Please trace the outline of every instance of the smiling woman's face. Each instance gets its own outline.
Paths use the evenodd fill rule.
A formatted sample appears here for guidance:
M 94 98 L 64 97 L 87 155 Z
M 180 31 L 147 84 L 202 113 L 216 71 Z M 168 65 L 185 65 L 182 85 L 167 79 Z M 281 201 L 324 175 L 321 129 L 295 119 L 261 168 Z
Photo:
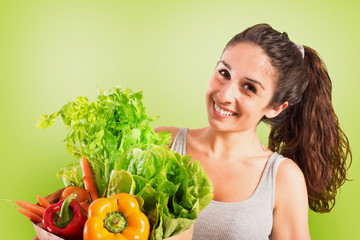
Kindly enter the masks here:
M 225 50 L 209 82 L 206 95 L 208 118 L 210 126 L 223 131 L 240 131 L 255 130 L 257 125 L 263 116 L 272 117 L 273 109 L 269 105 L 273 95 L 276 78 L 276 71 L 270 62 L 270 60 L 260 47 L 252 43 L 242 42 Z

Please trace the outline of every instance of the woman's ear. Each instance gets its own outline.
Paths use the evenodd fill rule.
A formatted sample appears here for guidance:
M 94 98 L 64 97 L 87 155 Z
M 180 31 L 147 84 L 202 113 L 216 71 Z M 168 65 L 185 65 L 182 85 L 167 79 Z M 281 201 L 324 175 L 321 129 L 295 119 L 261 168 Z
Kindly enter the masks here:
M 279 105 L 268 110 L 266 114 L 265 113 L 266 118 L 273 118 L 280 114 L 282 111 L 288 107 L 288 103 L 286 100 L 285 102 L 280 105 Z

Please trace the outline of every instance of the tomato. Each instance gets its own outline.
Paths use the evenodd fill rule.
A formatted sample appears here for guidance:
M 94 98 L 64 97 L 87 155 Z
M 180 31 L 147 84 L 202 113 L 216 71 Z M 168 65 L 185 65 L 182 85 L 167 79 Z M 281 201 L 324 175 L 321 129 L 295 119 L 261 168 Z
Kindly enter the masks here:
M 89 201 L 90 199 L 88 192 L 82 188 L 77 186 L 72 186 L 65 188 L 61 195 L 59 199 L 59 201 L 65 199 L 71 194 L 74 193 L 76 194 L 76 196 L 75 200 L 80 203 L 83 202 Z
M 80 202 L 80 205 L 87 214 L 88 210 L 90 204 L 87 202 Z

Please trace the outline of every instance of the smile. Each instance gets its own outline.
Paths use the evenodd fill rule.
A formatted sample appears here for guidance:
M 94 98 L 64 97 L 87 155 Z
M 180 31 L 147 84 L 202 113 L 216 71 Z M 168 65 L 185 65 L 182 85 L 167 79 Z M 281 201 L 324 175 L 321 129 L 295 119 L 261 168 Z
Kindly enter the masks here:
M 225 116 L 231 116 L 236 115 L 236 113 L 228 111 L 221 109 L 214 101 L 214 108 L 217 113 Z

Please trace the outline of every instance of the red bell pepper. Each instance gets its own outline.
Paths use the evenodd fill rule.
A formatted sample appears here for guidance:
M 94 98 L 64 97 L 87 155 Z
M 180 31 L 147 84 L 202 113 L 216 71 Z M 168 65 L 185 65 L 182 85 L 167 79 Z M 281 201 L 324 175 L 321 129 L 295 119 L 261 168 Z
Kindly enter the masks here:
M 74 200 L 76 194 L 71 194 L 64 200 L 59 201 L 58 203 L 53 204 L 46 209 L 43 218 L 43 226 L 47 231 L 52 233 L 60 237 L 64 238 L 68 240 L 81 240 L 83 235 L 83 231 L 84 225 L 86 221 L 86 216 L 78 202 Z

